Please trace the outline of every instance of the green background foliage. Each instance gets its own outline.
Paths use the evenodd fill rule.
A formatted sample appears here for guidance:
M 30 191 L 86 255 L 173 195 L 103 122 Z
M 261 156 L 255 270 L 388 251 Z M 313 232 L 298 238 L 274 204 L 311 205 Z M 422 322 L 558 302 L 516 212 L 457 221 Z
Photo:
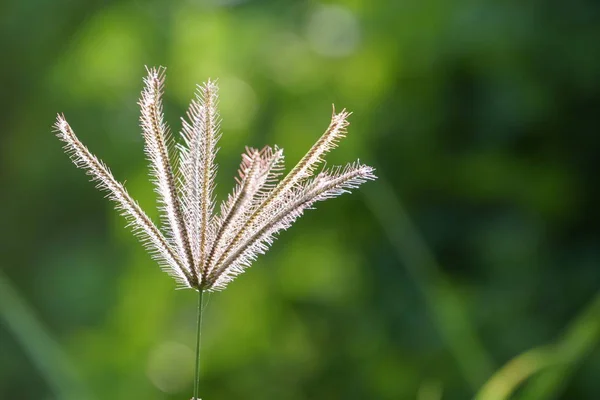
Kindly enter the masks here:
M 332 165 L 358 158 L 376 167 L 381 179 L 364 185 L 356 194 L 318 205 L 277 241 L 271 251 L 224 291 L 210 296 L 203 329 L 201 398 L 206 399 L 422 399 L 503 399 L 593 399 L 600 399 L 600 278 L 599 213 L 600 7 L 597 1 L 387 0 L 307 1 L 243 0 L 131 1 L 4 0 L 0 5 L 0 210 L 0 399 L 187 399 L 191 398 L 196 295 L 191 291 L 174 291 L 174 283 L 156 267 L 109 204 L 68 160 L 50 129 L 57 112 L 64 112 L 83 142 L 109 165 L 153 218 L 157 217 L 154 192 L 148 180 L 136 104 L 145 65 L 167 66 L 166 116 L 175 132 L 196 84 L 210 77 L 219 79 L 223 120 L 217 192 L 221 199 L 230 190 L 243 147 L 277 144 L 285 149 L 288 165 L 298 160 L 328 124 L 332 103 L 353 110 L 348 137 L 329 159 Z

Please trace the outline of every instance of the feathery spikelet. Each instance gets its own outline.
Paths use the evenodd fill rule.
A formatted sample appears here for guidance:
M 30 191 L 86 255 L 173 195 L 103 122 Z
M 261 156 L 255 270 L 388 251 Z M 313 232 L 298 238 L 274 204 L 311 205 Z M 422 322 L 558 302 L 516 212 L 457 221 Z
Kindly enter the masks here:
M 172 247 L 151 220 L 131 197 L 122 184 L 115 179 L 109 169 L 100 161 L 80 142 L 63 116 L 59 114 L 55 126 L 56 135 L 65 143 L 64 149 L 77 167 L 84 169 L 94 182 L 97 182 L 97 187 L 101 190 L 108 192 L 108 197 L 117 203 L 117 207 L 128 220 L 128 225 L 132 227 L 134 232 L 140 239 L 152 255 L 167 272 L 176 279 L 178 283 L 184 286 L 191 286 L 193 277 L 184 269 L 177 253 L 173 251 Z
M 163 119 L 162 100 L 165 72 L 165 68 L 149 68 L 139 104 L 141 109 L 140 122 L 145 142 L 145 152 L 150 164 L 150 172 L 158 194 L 164 235 L 155 225 L 128 193 L 123 185 L 115 179 L 109 169 L 82 144 L 62 115 L 58 115 L 55 130 L 76 166 L 84 169 L 101 190 L 106 191 L 145 246 L 162 267 L 182 286 L 202 291 L 222 290 L 270 247 L 279 232 L 288 228 L 308 209 L 312 208 L 315 203 L 347 193 L 366 181 L 376 179 L 373 168 L 357 162 L 323 171 L 314 176 L 315 171 L 324 161 L 324 157 L 346 134 L 348 112 L 333 113 L 329 127 L 309 151 L 283 179 L 284 158 L 282 149 L 266 147 L 261 150 L 247 148 L 243 155 L 234 190 L 220 206 L 219 215 L 214 215 L 215 201 L 214 196 L 217 143 L 219 139 L 218 88 L 213 80 L 198 87 L 183 123 L 177 161 L 170 152 L 174 145 L 169 129 Z
M 145 151 L 150 164 L 151 173 L 159 199 L 163 223 L 168 234 L 168 238 L 179 255 L 183 268 L 190 277 L 196 278 L 193 266 L 193 260 L 188 233 L 185 224 L 179 198 L 178 189 L 175 182 L 175 176 L 170 159 L 169 150 L 171 138 L 169 127 L 163 122 L 162 97 L 164 84 L 165 68 L 148 69 L 148 76 L 144 79 L 145 86 L 139 103 L 141 110 L 140 123 L 145 141 Z

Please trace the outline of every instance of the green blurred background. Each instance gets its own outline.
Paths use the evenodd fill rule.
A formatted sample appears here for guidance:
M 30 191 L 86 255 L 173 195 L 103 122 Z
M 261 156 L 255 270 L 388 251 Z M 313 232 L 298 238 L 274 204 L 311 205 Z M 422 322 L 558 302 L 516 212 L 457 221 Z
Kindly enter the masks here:
M 202 399 L 419 399 L 600 399 L 600 222 L 598 177 L 600 170 L 600 3 L 594 0 L 546 1 L 441 0 L 255 1 L 227 0 L 145 1 L 3 0 L 0 4 L 0 236 L 0 399 L 77 400 L 187 399 L 191 398 L 196 295 L 191 291 L 174 291 L 175 283 L 157 268 L 106 200 L 68 160 L 50 129 L 57 112 L 64 112 L 83 142 L 109 165 L 153 218 L 157 217 L 153 189 L 148 180 L 136 105 L 146 64 L 167 66 L 166 116 L 175 132 L 196 84 L 210 77 L 220 79 L 223 136 L 219 156 L 218 193 L 221 199 L 230 190 L 244 145 L 278 144 L 286 150 L 288 165 L 298 160 L 328 125 L 332 103 L 353 111 L 348 139 L 327 159 L 333 165 L 359 158 L 376 167 L 380 180 L 363 185 L 355 194 L 318 205 L 278 239 L 272 250 L 223 292 L 211 295 L 204 319 L 201 394 Z

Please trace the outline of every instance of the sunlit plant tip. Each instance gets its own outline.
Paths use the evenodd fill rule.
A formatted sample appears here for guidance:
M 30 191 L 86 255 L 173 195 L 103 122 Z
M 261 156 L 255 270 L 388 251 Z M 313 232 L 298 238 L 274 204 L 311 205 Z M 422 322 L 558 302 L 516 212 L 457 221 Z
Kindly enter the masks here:
M 266 146 L 262 149 L 245 148 L 233 191 L 220 205 L 216 214 L 214 192 L 217 167 L 216 161 L 217 145 L 220 135 L 220 118 L 218 110 L 218 85 L 210 80 L 197 87 L 180 132 L 181 142 L 176 144 L 164 119 L 162 99 L 165 79 L 165 68 L 148 68 L 139 104 L 141 109 L 140 120 L 151 177 L 158 197 L 162 231 L 158 228 L 129 194 L 123 184 L 116 180 L 106 165 L 92 154 L 79 140 L 63 115 L 59 113 L 55 126 L 56 135 L 65 143 L 64 147 L 76 166 L 85 170 L 100 190 L 105 191 L 152 256 L 182 287 L 205 291 L 222 290 L 271 246 L 278 233 L 290 227 L 304 212 L 318 202 L 350 192 L 366 181 L 375 179 L 374 169 L 357 161 L 346 165 L 325 169 L 314 175 L 324 162 L 324 156 L 335 147 L 345 135 L 350 113 L 345 110 L 333 112 L 330 124 L 323 134 L 291 171 L 284 176 L 284 158 L 282 148 Z

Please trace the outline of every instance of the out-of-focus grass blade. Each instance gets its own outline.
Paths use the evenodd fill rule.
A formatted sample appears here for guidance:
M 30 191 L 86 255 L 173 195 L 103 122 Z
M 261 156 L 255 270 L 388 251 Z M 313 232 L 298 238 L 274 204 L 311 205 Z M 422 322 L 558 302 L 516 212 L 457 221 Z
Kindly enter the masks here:
M 567 328 L 561 340 L 554 345 L 554 356 L 555 366 L 551 367 L 532 379 L 519 397 L 520 400 L 542 400 L 555 399 L 560 397 L 570 377 L 576 369 L 594 349 L 600 340 L 600 291 L 592 301 Z
M 504 400 L 509 398 L 521 384 L 531 377 L 534 376 L 518 398 L 522 400 L 543 400 L 559 398 L 571 373 L 596 346 L 600 338 L 600 292 L 590 304 L 567 328 L 563 338 L 554 344 L 526 351 L 508 362 L 491 377 L 475 397 L 475 400 Z
M 517 387 L 531 376 L 556 363 L 552 347 L 543 347 L 529 350 L 512 359 L 501 368 L 488 380 L 475 397 L 475 400 L 502 400 L 507 399 L 513 394 Z
M 443 387 L 441 382 L 436 380 L 427 380 L 422 383 L 418 390 L 416 400 L 442 400 L 443 394 Z
M 446 277 L 428 246 L 415 228 L 401 203 L 385 178 L 380 176 L 377 182 L 371 186 L 370 190 L 362 192 L 366 198 L 367 205 L 379 221 L 393 246 L 399 259 L 406 268 L 423 295 L 434 323 L 440 334 L 447 344 L 461 370 L 464 377 L 475 392 L 493 371 L 493 364 L 468 317 L 463 304 L 451 281 Z
M 14 335 L 40 373 L 50 385 L 57 399 L 62 400 L 85 400 L 92 398 L 82 383 L 73 365 L 59 345 L 50 335 L 31 309 L 10 282 L 0 270 L 0 318 L 4 321 L 6 326 Z

